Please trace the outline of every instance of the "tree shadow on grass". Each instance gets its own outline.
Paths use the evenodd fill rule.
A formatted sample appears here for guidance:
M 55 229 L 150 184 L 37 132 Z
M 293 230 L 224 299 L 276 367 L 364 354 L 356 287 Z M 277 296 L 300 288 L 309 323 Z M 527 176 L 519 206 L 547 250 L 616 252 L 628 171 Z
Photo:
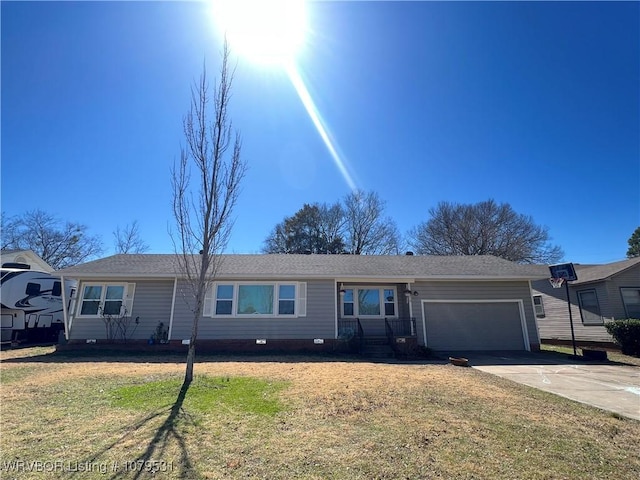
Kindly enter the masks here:
M 190 417 L 182 408 L 190 383 L 183 383 L 175 402 L 168 411 L 168 416 L 156 431 L 143 453 L 134 458 L 128 458 L 123 461 L 107 465 L 108 473 L 113 473 L 110 479 L 115 480 L 122 478 L 129 478 L 138 479 L 144 476 L 165 475 L 172 472 L 177 468 L 181 470 L 179 474 L 180 478 L 195 478 L 195 471 L 189 456 L 187 447 L 184 437 L 179 431 L 178 426 L 181 420 Z M 91 465 L 102 463 L 99 459 L 107 452 L 129 438 L 131 431 L 136 431 L 142 428 L 150 422 L 166 413 L 167 409 L 163 409 L 150 414 L 126 429 L 128 432 L 81 463 Z M 175 463 L 173 458 L 168 459 L 163 456 L 171 440 L 175 440 L 180 450 L 180 456 Z
M 187 415 L 182 406 L 191 382 L 185 382 L 182 386 L 175 402 L 171 408 L 167 417 L 147 446 L 144 452 L 135 459 L 136 465 L 140 467 L 137 468 L 133 478 L 138 479 L 145 473 L 157 473 L 162 469 L 168 467 L 167 462 L 164 458 L 163 455 L 170 440 L 174 439 L 177 443 L 180 450 L 179 468 L 181 468 L 181 478 L 190 478 L 194 476 L 195 472 L 189 457 L 187 446 L 184 438 L 177 428 L 180 419 Z M 125 476 L 119 473 L 111 477 L 114 479 Z M 169 465 L 173 466 L 172 461 Z

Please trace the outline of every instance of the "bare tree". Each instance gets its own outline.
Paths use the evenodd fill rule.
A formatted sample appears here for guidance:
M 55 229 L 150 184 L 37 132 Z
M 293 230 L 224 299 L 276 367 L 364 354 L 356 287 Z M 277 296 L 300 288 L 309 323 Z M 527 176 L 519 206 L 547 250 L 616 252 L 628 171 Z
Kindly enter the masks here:
M 122 231 L 118 225 L 113 233 L 115 250 L 116 254 L 137 254 L 144 253 L 149 250 L 149 246 L 140 238 L 139 226 L 136 219 L 131 225 L 127 224 Z
M 246 172 L 246 165 L 241 159 L 241 139 L 228 116 L 228 107 L 231 96 L 233 72 L 229 70 L 229 49 L 226 40 L 222 52 L 220 75 L 211 97 L 209 92 L 205 69 L 192 90 L 191 107 L 182 124 L 187 145 L 182 148 L 179 163 L 172 168 L 173 210 L 178 233 L 172 234 L 179 273 L 185 278 L 188 291 L 185 295 L 193 315 L 192 329 L 188 351 L 183 388 L 188 387 L 192 380 L 199 320 L 202 316 L 206 291 L 215 277 L 221 261 L 221 254 L 228 241 L 233 224 L 232 212 L 239 194 L 239 185 Z M 191 173 L 192 169 L 195 174 L 192 180 Z
M 401 238 L 396 223 L 389 217 L 383 217 L 385 207 L 384 203 L 375 192 L 356 191 L 347 195 L 344 200 L 344 207 L 347 249 L 350 254 L 372 254 L 383 255 L 400 253 L 401 245 Z
M 55 269 L 60 269 L 75 265 L 98 255 L 102 252 L 102 242 L 99 236 L 92 236 L 87 233 L 87 227 L 79 223 L 59 220 L 54 216 L 41 210 L 37 209 L 25 213 L 24 215 L 7 218 L 3 213 L 1 231 L 2 240 L 1 245 L 3 249 L 31 250 Z
M 340 203 L 338 202 L 330 206 L 324 203 L 319 206 L 319 212 L 321 220 L 319 227 L 320 234 L 325 244 L 329 246 L 330 253 L 343 253 L 345 248 L 344 243 L 344 233 L 345 219 L 344 210 Z
M 516 213 L 508 203 L 498 204 L 491 199 L 477 204 L 460 204 L 441 202 L 436 207 L 429 210 L 431 218 L 409 231 L 409 243 L 419 254 L 438 255 L 492 255 L 521 263 L 555 263 L 563 258 L 562 248 L 549 244 L 550 239 L 547 227 L 536 225 L 531 217 Z
M 12 245 L 16 245 L 18 236 L 17 232 L 19 225 L 19 217 L 8 217 L 5 212 L 2 212 L 0 219 L 0 250 L 13 249 Z

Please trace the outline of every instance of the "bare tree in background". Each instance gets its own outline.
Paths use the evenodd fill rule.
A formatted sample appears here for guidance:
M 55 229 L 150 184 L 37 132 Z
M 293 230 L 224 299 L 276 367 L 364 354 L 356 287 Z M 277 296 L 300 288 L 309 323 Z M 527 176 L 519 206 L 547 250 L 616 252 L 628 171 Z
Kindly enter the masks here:
M 121 230 L 118 225 L 113 233 L 115 250 L 116 254 L 139 254 L 144 253 L 149 250 L 149 246 L 140 238 L 139 226 L 136 219 L 131 225 L 128 224 Z
M 228 67 L 229 49 L 225 41 L 222 53 L 220 76 L 210 97 L 205 68 L 199 80 L 192 89 L 191 107 L 183 122 L 186 145 L 181 151 L 180 161 L 172 168 L 173 211 L 176 223 L 177 233 L 172 235 L 179 272 L 186 280 L 187 290 L 185 297 L 193 314 L 192 330 L 188 350 L 183 388 L 188 387 L 192 380 L 199 320 L 202 316 L 206 291 L 215 277 L 221 261 L 221 254 L 228 241 L 233 224 L 232 212 L 239 194 L 239 186 L 247 168 L 240 158 L 241 140 L 228 117 L 228 107 L 231 96 L 233 73 Z
M 6 217 L 3 212 L 0 227 L 2 249 L 31 250 L 38 255 L 56 270 L 75 265 L 97 256 L 102 252 L 102 242 L 99 236 L 92 236 L 87 233 L 87 227 L 79 223 L 59 220 L 53 215 L 38 209 L 26 212 L 23 216 Z
M 344 200 L 344 213 L 347 249 L 348 253 L 355 254 L 387 255 L 400 253 L 401 245 L 401 237 L 396 224 L 390 217 L 384 217 L 384 203 L 375 192 L 356 191 L 347 195 Z
M 564 254 L 561 247 L 549 244 L 550 238 L 547 227 L 536 225 L 531 217 L 516 213 L 508 203 L 498 204 L 491 199 L 477 204 L 460 204 L 441 202 L 436 207 L 429 210 L 431 218 L 415 227 L 409 233 L 409 242 L 417 253 L 431 255 L 492 255 L 520 263 L 539 263 L 544 264 L 555 263 L 561 260 Z

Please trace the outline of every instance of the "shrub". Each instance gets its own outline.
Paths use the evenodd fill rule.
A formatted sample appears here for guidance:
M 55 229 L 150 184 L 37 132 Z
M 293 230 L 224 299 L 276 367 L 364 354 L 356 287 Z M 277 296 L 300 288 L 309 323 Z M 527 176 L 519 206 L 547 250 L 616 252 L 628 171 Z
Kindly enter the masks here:
M 640 319 L 625 319 L 621 320 L 615 320 L 605 324 L 606 329 L 616 342 L 621 347 L 622 353 L 635 356 L 640 356 Z

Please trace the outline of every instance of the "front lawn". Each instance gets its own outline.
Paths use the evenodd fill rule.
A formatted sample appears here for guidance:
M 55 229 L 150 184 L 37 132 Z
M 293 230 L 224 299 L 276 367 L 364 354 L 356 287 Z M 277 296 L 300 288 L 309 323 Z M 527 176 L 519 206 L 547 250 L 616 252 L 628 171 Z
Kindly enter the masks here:
M 196 378 L 186 394 L 180 395 L 183 357 L 143 357 L 138 360 L 114 357 L 75 357 L 55 353 L 51 347 L 0 352 L 2 416 L 0 443 L 0 478 L 77 478 L 81 479 L 158 478 L 214 479 L 219 478 L 313 479 L 430 478 L 527 478 L 640 478 L 640 462 L 637 451 L 640 423 L 471 369 L 441 364 L 372 363 L 342 358 L 284 357 L 200 357 L 195 367 Z

